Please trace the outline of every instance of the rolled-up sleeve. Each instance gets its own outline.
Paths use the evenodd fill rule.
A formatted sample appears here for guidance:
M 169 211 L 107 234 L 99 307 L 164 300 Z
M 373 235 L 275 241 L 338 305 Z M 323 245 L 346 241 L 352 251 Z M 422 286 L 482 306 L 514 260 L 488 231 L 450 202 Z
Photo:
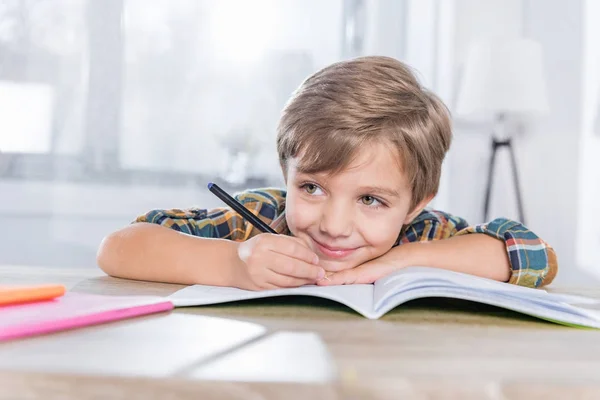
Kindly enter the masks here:
M 235 240 L 243 235 L 244 228 L 243 223 L 236 213 L 226 208 L 219 208 L 208 211 L 205 209 L 190 208 L 186 209 L 170 209 L 164 210 L 160 209 L 152 210 L 136 218 L 134 223 L 139 223 L 143 222 L 156 224 L 190 235 L 207 238 L 222 238 Z
M 239 241 L 243 241 L 258 233 L 257 229 L 233 210 L 228 207 L 221 207 L 208 210 L 200 208 L 172 209 L 155 209 L 137 217 L 132 223 L 149 223 L 156 224 L 190 235 L 206 238 L 218 238 Z M 266 223 L 270 225 L 284 207 L 285 191 L 270 189 L 257 189 L 243 192 L 235 195 L 235 199 L 251 212 Z

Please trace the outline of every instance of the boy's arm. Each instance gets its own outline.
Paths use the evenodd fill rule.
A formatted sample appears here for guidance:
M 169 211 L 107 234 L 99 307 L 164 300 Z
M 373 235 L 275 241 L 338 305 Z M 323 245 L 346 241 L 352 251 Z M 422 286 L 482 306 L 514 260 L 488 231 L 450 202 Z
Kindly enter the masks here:
M 98 249 L 97 262 L 101 269 L 110 275 L 123 278 L 186 284 L 200 284 L 235 286 L 239 273 L 234 273 L 241 262 L 237 254 L 238 242 L 245 240 L 256 230 L 236 213 L 226 208 L 219 208 L 208 211 L 203 209 L 190 208 L 186 209 L 153 210 L 137 218 L 134 223 L 105 237 Z M 282 200 L 277 191 L 268 192 L 247 192 L 235 197 L 268 224 L 277 213 L 279 204 Z
M 549 284 L 554 278 L 557 272 L 558 264 L 554 249 L 534 233 L 519 222 L 500 217 L 488 223 L 471 226 L 464 219 L 439 211 L 425 211 L 407 230 L 402 239 L 402 243 L 436 243 L 435 248 L 441 248 L 433 253 L 443 253 L 443 257 L 449 257 L 449 261 L 454 261 L 449 269 L 530 287 L 537 287 Z M 404 249 L 407 253 L 415 251 L 415 254 L 407 254 L 416 258 L 417 265 L 428 265 L 417 263 L 428 256 L 421 253 L 422 248 L 411 244 L 410 249 Z M 442 260 L 423 260 L 432 261 L 436 264 L 443 264 Z M 506 280 L 501 278 L 506 272 L 510 273 Z M 447 239 L 439 242 L 435 239 Z
M 406 231 L 400 241 L 400 245 L 392 249 L 384 255 L 352 270 L 343 271 L 330 277 L 332 283 L 364 283 L 375 280 L 405 266 L 423 265 L 452 270 L 530 287 L 537 287 L 548 284 L 553 280 L 557 270 L 557 260 L 554 250 L 532 232 L 517 222 L 501 218 L 494 220 L 490 223 L 469 227 L 465 220 L 435 211 L 423 213 Z
M 503 249 L 509 261 L 510 271 L 509 283 L 530 287 L 538 287 L 550 284 L 554 279 L 558 270 L 558 262 L 555 250 L 547 243 L 519 222 L 503 218 L 498 218 L 488 223 L 468 227 L 457 232 L 454 241 L 462 237 L 475 237 L 483 234 L 487 237 L 503 244 Z
M 203 238 L 190 235 L 152 223 L 136 223 L 113 233 L 104 238 L 98 250 L 97 259 L 98 264 L 103 271 L 112 276 L 123 278 L 183 284 L 192 284 L 201 283 L 209 285 L 234 286 L 235 270 L 241 261 L 237 255 L 238 242 L 222 239 Z

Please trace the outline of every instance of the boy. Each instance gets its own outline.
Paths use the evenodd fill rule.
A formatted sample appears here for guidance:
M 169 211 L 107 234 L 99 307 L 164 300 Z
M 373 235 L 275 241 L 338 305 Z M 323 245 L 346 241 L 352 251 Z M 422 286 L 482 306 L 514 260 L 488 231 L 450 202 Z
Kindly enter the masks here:
M 557 259 L 553 249 L 518 222 L 501 219 L 470 228 L 463 219 L 442 212 L 423 209 L 437 193 L 442 162 L 451 142 L 451 125 L 448 111 L 439 99 L 420 85 L 407 66 L 396 60 L 385 57 L 364 57 L 334 64 L 312 75 L 298 88 L 284 109 L 278 126 L 277 147 L 287 190 L 250 190 L 235 196 L 238 200 L 276 230 L 279 235 L 261 233 L 231 209 L 155 210 L 137 218 L 135 223 L 110 235 L 103 240 L 98 252 L 98 264 L 107 274 L 126 278 L 188 284 L 231 286 L 253 290 L 293 287 L 308 284 L 330 285 L 372 282 L 404 266 L 421 265 L 448 269 L 535 288 L 550 283 L 557 272 Z

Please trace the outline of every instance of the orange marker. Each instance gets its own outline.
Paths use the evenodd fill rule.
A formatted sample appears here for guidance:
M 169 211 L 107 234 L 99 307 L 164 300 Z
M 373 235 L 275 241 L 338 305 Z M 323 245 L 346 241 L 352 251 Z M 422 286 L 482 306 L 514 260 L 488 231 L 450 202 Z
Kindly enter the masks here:
M 0 285 L 0 306 L 5 305 L 31 302 L 49 300 L 65 295 L 66 290 L 63 285 L 51 284 L 45 284 L 43 285 L 20 285 L 8 286 Z

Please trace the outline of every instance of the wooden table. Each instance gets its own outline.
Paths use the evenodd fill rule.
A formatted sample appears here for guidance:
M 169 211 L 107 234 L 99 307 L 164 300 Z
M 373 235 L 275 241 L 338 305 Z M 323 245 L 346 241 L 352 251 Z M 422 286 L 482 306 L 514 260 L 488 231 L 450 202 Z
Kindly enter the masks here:
M 406 398 L 503 399 L 600 398 L 600 331 L 568 328 L 541 321 L 504 310 L 466 302 L 434 300 L 416 301 L 398 308 L 377 321 L 366 319 L 342 306 L 319 299 L 291 298 L 224 305 L 176 309 L 170 312 L 0 344 L 0 399 L 63 399 L 118 399 L 215 398 L 222 399 L 371 399 Z M 169 295 L 184 286 L 123 280 L 108 277 L 96 269 L 43 268 L 0 266 L 0 282 L 22 284 L 50 282 L 64 283 L 71 291 L 115 295 Z M 600 297 L 600 289 L 557 289 L 548 290 Z

